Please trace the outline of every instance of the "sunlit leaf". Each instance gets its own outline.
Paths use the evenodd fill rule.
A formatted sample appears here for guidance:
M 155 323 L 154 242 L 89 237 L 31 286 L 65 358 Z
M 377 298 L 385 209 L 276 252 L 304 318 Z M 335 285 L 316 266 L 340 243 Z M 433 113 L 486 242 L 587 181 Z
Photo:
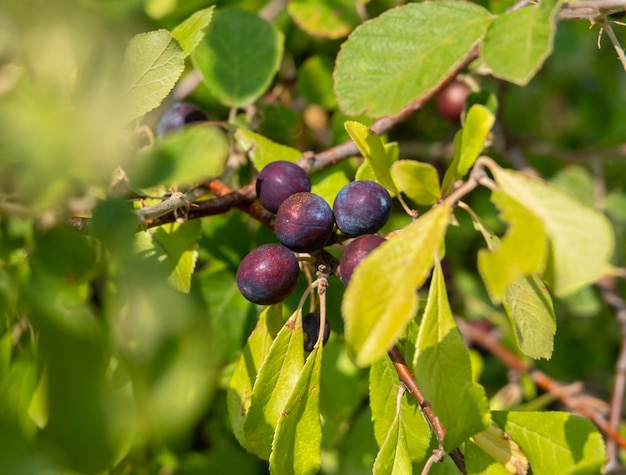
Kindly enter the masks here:
M 488 135 L 495 121 L 495 116 L 489 109 L 482 105 L 476 104 L 471 107 L 466 114 L 463 129 L 455 135 L 454 142 L 454 155 L 453 160 L 445 174 L 442 188 L 447 191 L 451 184 L 455 181 L 464 177 L 475 162 L 484 147 Z
M 261 314 L 255 328 L 249 337 L 236 366 L 227 388 L 227 402 L 229 418 L 234 435 L 242 444 L 244 436 L 244 424 L 250 405 L 253 387 L 261 365 L 269 352 L 274 337 L 273 330 L 282 322 L 282 304 L 268 306 Z
M 309 356 L 295 386 L 281 414 L 276 427 L 276 432 L 272 445 L 272 452 L 270 456 L 270 470 L 273 473 L 301 475 L 318 473 L 320 465 L 320 459 L 322 432 L 319 409 L 320 395 L 320 376 L 322 360 L 322 351 L 316 347 Z
M 525 276 L 543 272 L 548 251 L 545 228 L 541 220 L 532 212 L 522 204 L 514 200 L 504 191 L 497 190 L 492 193 L 492 200 L 501 211 L 500 217 L 509 224 L 508 232 L 492 252 L 483 249 L 478 252 L 478 262 L 479 270 L 493 301 L 499 303 L 503 298 L 506 290 L 509 285 Z
M 156 260 L 167 268 L 169 272 L 168 282 L 176 289 L 186 293 L 190 291 L 191 279 L 197 257 L 196 245 L 200 235 L 200 223 L 197 219 L 182 224 L 174 223 L 159 227 L 153 230 L 137 234 L 136 241 L 136 247 L 143 257 Z
M 383 358 L 372 365 L 370 369 L 370 404 L 374 426 L 375 436 L 378 444 L 382 448 L 387 438 L 391 436 L 398 418 L 398 397 L 399 385 L 398 376 L 393 364 L 389 358 Z M 401 415 L 398 423 L 404 426 L 401 435 L 404 440 L 396 442 L 407 445 L 410 461 L 419 462 L 424 458 L 431 439 L 431 431 L 430 427 L 422 415 L 419 407 L 411 395 L 406 394 L 402 397 L 400 405 Z
M 450 207 L 443 204 L 429 211 L 400 231 L 392 238 L 377 248 L 356 268 L 344 295 L 342 310 L 345 323 L 345 333 L 348 346 L 359 366 L 367 366 L 385 355 L 414 316 L 418 305 L 416 290 L 425 280 L 434 262 L 434 257 L 442 242 L 450 217 Z
M 433 410 L 443 425 L 448 429 L 444 441 L 444 446 L 448 449 L 456 447 L 467 438 L 485 429 L 489 421 L 489 409 L 484 390 L 481 386 L 473 382 L 469 353 L 452 315 L 447 296 L 446 288 L 440 264 L 436 263 L 426 304 L 417 339 L 414 363 L 415 376 L 426 399 L 431 403 Z
M 338 192 L 346 185 L 351 182 L 346 174 L 345 167 L 341 164 L 337 164 L 317 172 L 311 176 L 312 187 L 311 192 L 323 197 L 331 207 Z
M 400 160 L 392 164 L 391 173 L 393 180 L 399 190 L 415 203 L 421 205 L 431 205 L 441 198 L 441 190 L 438 172 L 435 167 L 430 164 L 411 160 Z
M 468 475 L 509 475 L 516 472 L 511 472 L 503 465 L 497 461 L 470 440 L 465 443 L 463 453 L 465 458 L 465 462 Z
M 476 434 L 472 437 L 472 441 L 494 460 L 503 465 L 508 473 L 519 475 L 523 475 L 527 473 L 529 468 L 529 464 L 528 460 L 516 442 L 499 428 L 494 425 L 490 425 L 485 431 Z
M 357 13 L 356 0 L 293 0 L 288 3 L 288 11 L 296 24 L 305 31 L 312 35 L 330 38 L 340 38 L 347 35 L 353 27 L 357 25 L 360 20 Z
M 249 451 L 266 460 L 270 457 L 275 430 L 282 413 L 292 393 L 292 389 L 297 383 L 304 364 L 304 353 L 301 321 L 302 317 L 301 311 L 297 311 L 290 318 L 279 332 L 271 346 L 269 352 L 261 365 L 252 393 L 248 414 L 243 426 L 244 438 L 243 446 Z
M 533 358 L 550 358 L 552 354 L 554 336 L 556 332 L 556 319 L 551 298 L 542 281 L 536 275 L 522 277 L 508 286 L 505 293 L 503 304 L 512 325 L 517 343 L 522 351 L 527 355 Z
M 493 167 L 494 178 L 503 192 L 524 206 L 542 221 L 550 243 L 550 251 L 546 271 L 543 278 L 550 285 L 557 296 L 565 296 L 595 281 L 606 272 L 614 250 L 614 234 L 609 220 L 599 212 L 582 204 L 559 189 L 542 181 L 519 172 Z
M 526 85 L 537 72 L 547 57 L 552 53 L 554 36 L 556 31 L 556 16 L 560 2 L 556 0 L 549 0 L 500 14 L 491 25 L 485 38 L 481 54 L 487 65 L 495 76 L 522 86 Z
M 195 12 L 172 30 L 172 36 L 177 40 L 181 47 L 185 57 L 189 56 L 200 42 L 204 36 L 207 27 L 211 21 L 213 13 L 214 6 L 208 8 L 202 9 Z
M 216 11 L 203 39 L 193 52 L 194 63 L 201 74 L 206 85 L 217 98 L 224 104 L 231 107 L 246 106 L 256 101 L 267 88 L 278 69 L 283 52 L 283 36 L 269 23 L 252 12 L 231 8 Z
M 181 47 L 167 30 L 158 30 L 137 35 L 129 42 L 124 58 L 125 82 L 128 98 L 126 115 L 128 121 L 138 118 L 158 106 L 172 89 L 184 70 L 184 53 Z
M 348 115 L 366 114 L 371 117 L 396 114 L 412 101 L 428 93 L 457 65 L 466 58 L 483 37 L 492 18 L 489 12 L 474 3 L 443 0 L 443 1 L 411 4 L 391 9 L 357 27 L 343 45 L 336 62 L 335 73 L 336 92 L 341 110 Z
M 374 463 L 372 474 L 379 475 L 384 475 L 388 474 L 397 475 L 408 475 L 412 473 L 411 459 L 405 436 L 404 425 L 402 422 L 402 413 L 401 411 L 396 414 L 387 436 L 382 445 Z
M 240 128 L 235 132 L 235 137 L 243 149 L 247 151 L 250 158 L 255 167 L 260 171 L 264 166 L 273 161 L 280 160 L 295 162 L 301 158 L 302 154 L 299 150 L 285 145 L 279 144 L 259 134 L 244 128 Z
M 390 172 L 392 161 L 388 156 L 380 137 L 365 125 L 355 121 L 346 121 L 345 126 L 348 133 L 372 168 L 378 182 L 384 187 L 397 193 L 397 189 L 394 183 Z
M 589 420 L 572 414 L 561 412 L 504 412 L 494 411 L 493 420 L 521 447 L 528 459 L 534 473 L 600 473 L 605 461 L 604 443 L 601 434 Z

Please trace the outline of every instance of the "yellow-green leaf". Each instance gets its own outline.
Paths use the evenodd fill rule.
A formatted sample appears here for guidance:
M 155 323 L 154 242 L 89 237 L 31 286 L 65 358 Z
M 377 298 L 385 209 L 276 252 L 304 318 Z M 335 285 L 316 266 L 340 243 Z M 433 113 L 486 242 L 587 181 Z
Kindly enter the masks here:
M 195 12 L 172 30 L 172 36 L 177 40 L 181 47 L 185 57 L 189 56 L 200 42 L 204 36 L 205 30 L 209 24 L 212 18 L 214 6 L 199 10 Z
M 128 99 L 128 106 L 126 112 L 126 119 L 130 121 L 140 117 L 160 105 L 163 100 L 173 88 L 184 69 L 184 54 L 181 47 L 167 30 L 158 30 L 147 33 L 137 35 L 131 39 L 125 53 L 124 64 L 125 76 L 124 80 Z
M 501 218 L 510 224 L 507 233 L 492 253 L 482 248 L 478 254 L 478 267 L 493 303 L 498 303 L 503 299 L 506 289 L 514 282 L 525 276 L 543 272 L 548 251 L 545 228 L 541 220 L 525 206 L 511 198 L 506 192 L 498 190 L 492 193 L 492 200 L 501 211 Z
M 479 104 L 475 104 L 469 110 L 466 115 L 463 130 L 456 134 L 454 140 L 454 154 L 453 161 L 446 172 L 443 184 L 443 189 L 448 190 L 451 185 L 455 181 L 464 177 L 473 165 L 483 149 L 488 135 L 495 121 L 495 115 L 486 107 Z
M 268 353 L 272 344 L 276 327 L 282 323 L 282 304 L 266 307 L 260 316 L 255 328 L 249 337 L 228 385 L 227 392 L 227 404 L 229 417 L 235 437 L 242 443 L 244 438 L 244 424 L 251 402 L 252 390 L 260 368 Z
M 297 382 L 281 414 L 276 427 L 276 432 L 272 445 L 272 452 L 270 456 L 270 472 L 277 474 L 311 475 L 318 472 L 320 465 L 320 458 L 322 435 L 319 407 L 320 397 L 320 378 L 322 359 L 322 352 L 321 348 L 315 348 L 309 356 Z
M 361 152 L 366 160 L 370 163 L 378 182 L 387 189 L 397 193 L 397 189 L 390 172 L 392 162 L 385 149 L 380 137 L 365 125 L 355 121 L 346 121 L 345 126 L 346 130 Z
M 239 128 L 235 133 L 235 137 L 243 149 L 247 151 L 251 160 L 259 172 L 264 166 L 273 161 L 282 160 L 295 162 L 301 157 L 302 153 L 296 149 L 285 145 L 279 144 L 259 134 L 243 128 Z
M 441 190 L 438 172 L 432 164 L 409 160 L 400 160 L 392 164 L 391 173 L 392 177 L 400 192 L 404 193 L 407 197 L 417 204 L 422 205 L 431 205 L 441 198 Z
M 541 220 L 549 240 L 550 248 L 546 271 L 543 278 L 550 285 L 557 296 L 564 296 L 570 294 L 595 281 L 607 272 L 614 249 L 614 232 L 608 219 L 601 213 L 581 203 L 571 196 L 557 188 L 539 179 L 515 171 L 492 167 L 493 176 L 503 192 L 524 206 Z
M 384 356 L 414 316 L 418 305 L 416 290 L 425 280 L 434 263 L 434 257 L 442 242 L 450 219 L 451 211 L 449 205 L 443 204 L 429 211 L 400 231 L 392 238 L 377 248 L 357 267 L 345 292 L 342 306 L 347 344 L 358 365 L 362 367 L 367 366 Z
M 425 398 L 431 403 L 433 410 L 447 431 L 444 441 L 444 447 L 448 450 L 456 447 L 470 436 L 485 429 L 490 421 L 489 409 L 484 390 L 479 384 L 473 382 L 469 352 L 455 323 L 449 303 L 440 263 L 436 262 L 427 301 L 417 337 L 414 361 L 415 376 L 420 385 Z
M 302 316 L 301 311 L 296 311 L 285 324 L 274 340 L 267 356 L 261 366 L 253 388 L 248 414 L 243 426 L 244 438 L 243 446 L 250 452 L 265 460 L 269 459 L 275 430 L 282 412 L 292 393 L 292 388 L 296 385 L 304 364 L 304 353 L 302 331 Z
M 503 304 L 512 326 L 518 346 L 527 355 L 533 358 L 550 358 L 553 350 L 553 342 L 556 331 L 556 319 L 551 298 L 542 281 L 534 275 L 522 277 L 508 286 L 505 293 Z
M 521 449 L 518 444 L 499 428 L 494 425 L 490 425 L 486 430 L 473 436 L 472 441 L 492 458 L 504 466 L 509 474 L 524 475 L 528 472 L 529 466 L 528 460 Z

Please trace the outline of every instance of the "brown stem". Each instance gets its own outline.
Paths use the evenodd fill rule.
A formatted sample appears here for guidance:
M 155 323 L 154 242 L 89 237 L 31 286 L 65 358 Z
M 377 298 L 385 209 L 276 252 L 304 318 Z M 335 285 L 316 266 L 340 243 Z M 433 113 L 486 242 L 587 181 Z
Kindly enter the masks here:
M 614 309 L 616 318 L 621 328 L 622 338 L 620 351 L 615 368 L 614 386 L 610 401 L 609 418 L 608 423 L 611 428 L 617 432 L 619 431 L 626 389 L 626 301 L 620 297 L 616 290 L 614 281 L 610 277 L 606 277 L 601 280 L 597 284 L 600 290 L 603 301 Z M 611 468 L 615 467 L 619 465 L 617 440 L 609 439 L 606 445 L 608 463 Z
M 446 431 L 432 410 L 430 404 L 423 396 L 418 386 L 415 378 L 408 366 L 399 350 L 395 346 L 387 352 L 396 370 L 400 380 L 417 401 L 425 417 L 428 421 L 435 434 L 440 448 L 443 446 L 443 441 Z M 448 453 L 462 474 L 467 474 L 463 455 L 457 447 Z

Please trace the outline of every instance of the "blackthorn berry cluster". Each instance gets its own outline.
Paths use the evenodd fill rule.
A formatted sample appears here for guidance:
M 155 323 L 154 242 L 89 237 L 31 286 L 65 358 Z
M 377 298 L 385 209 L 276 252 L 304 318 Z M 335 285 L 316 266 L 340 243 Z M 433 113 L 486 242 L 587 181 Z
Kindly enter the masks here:
M 336 227 L 343 235 L 356 238 L 347 245 L 340 263 L 343 282 L 347 284 L 356 265 L 385 239 L 373 234 L 379 231 L 389 218 L 391 210 L 391 197 L 384 187 L 373 181 L 361 180 L 350 183 L 339 191 L 331 208 L 323 198 L 311 192 L 311 183 L 305 171 L 294 163 L 285 161 L 276 161 L 268 164 L 259 173 L 256 184 L 257 197 L 262 205 L 268 210 L 275 213 L 275 233 L 280 244 L 268 244 L 255 249 L 243 259 L 237 272 L 237 284 L 243 296 L 254 303 L 265 305 L 282 301 L 295 289 L 299 275 L 299 264 L 293 252 L 309 253 L 317 251 L 329 243 Z M 316 329 L 311 329 L 310 336 L 319 332 L 319 315 Z

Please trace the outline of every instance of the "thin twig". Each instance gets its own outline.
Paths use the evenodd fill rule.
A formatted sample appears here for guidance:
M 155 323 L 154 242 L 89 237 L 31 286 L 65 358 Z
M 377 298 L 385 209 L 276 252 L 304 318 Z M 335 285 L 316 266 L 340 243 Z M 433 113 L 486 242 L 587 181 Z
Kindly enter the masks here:
M 615 317 L 621 329 L 622 336 L 620 352 L 615 367 L 614 386 L 610 401 L 609 418 L 609 426 L 619 432 L 626 388 L 626 301 L 617 293 L 613 279 L 609 277 L 605 277 L 596 284 L 600 290 L 602 298 L 606 304 L 612 307 L 615 312 Z M 618 447 L 615 440 L 609 439 L 606 445 L 608 463 L 607 470 L 619 466 Z
M 398 349 L 394 346 L 388 353 L 400 380 L 417 401 L 421 409 L 422 413 L 429 423 L 433 431 L 438 442 L 439 448 L 443 450 L 443 442 L 446 431 L 432 410 L 429 402 L 425 399 L 420 390 L 413 374 Z M 448 453 L 461 473 L 467 474 L 463 455 L 457 447 Z
M 464 337 L 490 352 L 508 367 L 529 374 L 538 387 L 549 393 L 574 412 L 591 420 L 610 440 L 614 440 L 621 448 L 626 448 L 626 438 L 622 435 L 600 414 L 592 409 L 593 405 L 588 403 L 590 396 L 577 394 L 573 395 L 567 391 L 562 390 L 562 385 L 541 371 L 533 368 L 527 362 L 523 361 L 516 355 L 502 345 L 488 332 L 470 324 L 459 318 L 457 324 Z
M 625 71 L 626 69 L 626 55 L 623 48 L 614 32 L 610 23 L 606 18 L 604 18 L 597 22 L 603 30 L 605 30 L 611 41 L 617 54 L 620 61 Z

